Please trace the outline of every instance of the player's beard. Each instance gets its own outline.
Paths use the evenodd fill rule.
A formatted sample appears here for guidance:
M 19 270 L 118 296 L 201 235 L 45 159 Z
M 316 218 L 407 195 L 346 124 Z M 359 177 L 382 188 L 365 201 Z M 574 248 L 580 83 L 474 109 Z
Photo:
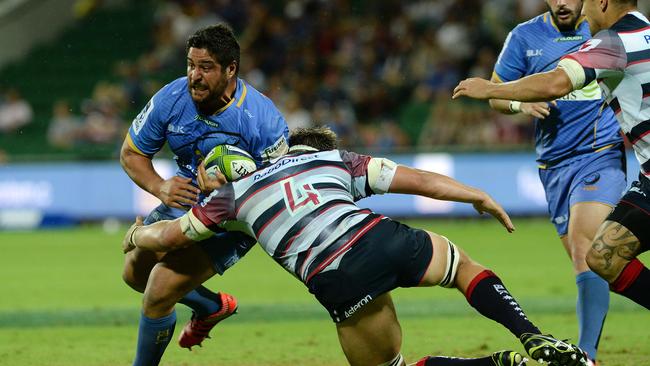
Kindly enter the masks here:
M 190 94 L 198 109 L 205 114 L 212 114 L 225 105 L 230 100 L 225 98 L 224 94 L 228 84 L 228 80 L 224 74 L 222 79 L 212 88 L 202 82 L 192 83 L 188 85 Z
M 567 9 L 562 9 L 557 12 L 553 12 L 551 9 L 551 14 L 555 23 L 560 31 L 565 32 L 574 30 L 580 16 L 581 11 L 581 7 L 575 10 Z

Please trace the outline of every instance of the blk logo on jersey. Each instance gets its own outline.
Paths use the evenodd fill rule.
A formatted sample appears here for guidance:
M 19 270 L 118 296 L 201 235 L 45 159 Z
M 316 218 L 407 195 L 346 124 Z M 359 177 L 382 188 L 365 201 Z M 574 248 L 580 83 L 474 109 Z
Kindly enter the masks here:
M 530 50 L 526 50 L 526 57 L 538 57 L 542 56 L 542 49 L 528 49 Z

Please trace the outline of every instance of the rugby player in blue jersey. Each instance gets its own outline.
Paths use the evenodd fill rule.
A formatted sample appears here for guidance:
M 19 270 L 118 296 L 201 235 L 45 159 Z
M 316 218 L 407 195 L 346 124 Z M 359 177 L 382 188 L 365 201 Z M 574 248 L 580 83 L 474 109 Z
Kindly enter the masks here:
M 650 20 L 637 9 L 637 0 L 584 0 L 583 13 L 587 18 L 593 37 L 578 50 L 564 57 L 553 70 L 530 75 L 516 81 L 505 83 L 495 83 L 479 78 L 472 78 L 461 81 L 454 90 L 453 99 L 465 96 L 477 99 L 518 99 L 522 101 L 539 101 L 552 100 L 584 87 L 596 80 L 603 91 L 608 105 L 614 112 L 623 132 L 630 142 L 640 166 L 639 178 L 632 185 L 600 226 L 587 255 L 587 265 L 608 282 L 612 291 L 628 298 L 650 310 L 650 270 L 636 257 L 650 249 L 650 231 L 647 226 L 650 221 L 650 116 Z
M 593 362 L 596 358 L 599 341 L 609 304 L 608 283 L 588 268 L 585 258 L 597 229 L 619 199 L 626 186 L 622 140 L 616 120 L 611 108 L 605 108 L 600 89 L 595 80 L 588 85 L 552 102 L 524 103 L 514 100 L 490 99 L 491 107 L 505 114 L 524 113 L 535 118 L 535 142 L 540 178 L 545 190 L 549 214 L 564 247 L 572 262 L 578 291 L 576 311 L 579 325 L 579 346 L 588 353 Z M 517 26 L 508 36 L 495 66 L 492 81 L 500 83 L 519 79 L 528 75 L 554 69 L 562 56 L 575 51 L 590 38 L 589 25 L 581 15 L 582 0 L 546 0 L 549 11 Z
M 240 230 L 255 237 L 267 254 L 286 270 L 303 283 L 328 312 L 335 324 L 341 346 L 349 363 L 356 366 L 402 366 L 407 364 L 400 353 L 402 334 L 390 293 L 396 287 L 438 286 L 458 289 L 480 314 L 501 324 L 519 338 L 529 355 L 536 360 L 542 359 L 554 366 L 570 366 L 587 365 L 584 353 L 575 346 L 540 333 L 496 274 L 471 259 L 465 252 L 444 236 L 407 226 L 370 210 L 361 208 L 355 202 L 370 195 L 394 192 L 472 204 L 477 211 L 492 214 L 510 233 L 515 229 L 507 214 L 489 195 L 446 176 L 399 165 L 389 160 L 337 150 L 336 135 L 326 128 L 292 130 L 289 153 L 274 163 L 216 190 L 205 200 L 179 219 L 159 222 L 146 226 L 136 222 L 126 234 L 123 243 L 124 252 L 140 247 L 158 251 L 177 250 L 222 230 Z M 500 351 L 481 358 L 425 357 L 416 366 L 525 366 L 526 358 L 514 351 Z M 200 166 L 199 177 L 205 178 L 205 170 Z
M 145 219 L 144 224 L 180 217 L 202 197 L 201 184 L 196 180 L 197 167 L 207 153 L 215 146 L 222 144 L 235 145 L 247 151 L 261 164 L 286 152 L 288 128 L 283 117 L 271 100 L 237 77 L 240 63 L 240 48 L 230 28 L 222 23 L 198 31 L 189 38 L 186 46 L 187 64 L 187 75 L 168 84 L 158 91 L 134 120 L 122 147 L 120 159 L 123 168 L 136 184 L 162 201 Z M 176 319 L 174 306 L 178 301 L 193 308 L 192 318 L 179 337 L 179 345 L 189 348 L 202 342 L 215 324 L 233 314 L 237 307 L 236 298 L 224 293 L 215 293 L 200 285 L 216 273 L 222 274 L 250 249 L 255 241 L 241 234 L 228 233 L 216 235 L 184 250 L 168 254 L 138 249 L 130 252 L 126 256 L 123 278 L 133 289 L 145 293 L 134 365 L 157 365 L 173 333 Z M 178 169 L 175 176 L 165 180 L 154 169 L 152 158 L 167 143 L 174 154 Z M 225 178 L 221 175 L 210 182 L 211 186 L 225 184 Z

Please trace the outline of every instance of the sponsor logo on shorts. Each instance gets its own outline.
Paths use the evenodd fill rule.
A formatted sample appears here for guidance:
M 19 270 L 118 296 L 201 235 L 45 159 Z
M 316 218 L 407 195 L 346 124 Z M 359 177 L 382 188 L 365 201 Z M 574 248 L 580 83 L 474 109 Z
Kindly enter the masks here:
M 551 220 L 554 222 L 554 223 L 559 225 L 564 223 L 568 221 L 568 215 L 561 215 L 563 216 L 556 217 Z
M 351 316 L 362 307 L 369 303 L 372 299 L 373 299 L 371 295 L 366 295 L 365 297 L 361 299 L 361 300 L 344 312 L 345 318 L 349 318 Z
M 646 197 L 646 195 L 644 191 L 638 187 L 634 186 L 632 186 L 629 190 L 629 192 L 634 192 L 640 194 L 645 197 Z

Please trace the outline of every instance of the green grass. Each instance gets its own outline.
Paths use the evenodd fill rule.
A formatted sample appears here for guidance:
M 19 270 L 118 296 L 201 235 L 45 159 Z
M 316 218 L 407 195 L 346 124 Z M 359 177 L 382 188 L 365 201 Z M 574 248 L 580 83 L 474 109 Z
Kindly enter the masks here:
M 121 282 L 122 259 L 120 244 L 122 233 L 106 233 L 94 225 L 70 230 L 55 230 L 32 232 L 0 232 L 0 365 L 45 365 L 49 366 L 130 365 L 134 350 L 141 297 Z M 249 255 L 223 277 L 217 277 L 208 282 L 208 287 L 236 294 L 240 302 L 240 313 L 234 318 L 219 325 L 204 347 L 188 352 L 171 343 L 163 359 L 163 365 L 344 365 L 345 360 L 339 347 L 333 325 L 328 316 L 301 284 L 272 262 L 259 248 L 255 248 Z M 576 292 L 571 268 L 551 225 L 545 220 L 517 220 L 517 232 L 509 235 L 491 220 L 426 220 L 409 223 L 446 235 L 474 258 L 499 274 L 534 322 L 545 331 L 561 337 L 577 338 L 577 324 L 574 313 Z M 457 291 L 438 288 L 396 290 L 394 296 L 404 335 L 403 353 L 411 363 L 428 354 L 471 356 L 484 355 L 503 348 L 522 349 L 517 340 L 499 325 L 476 314 Z M 612 301 L 600 348 L 601 366 L 650 365 L 650 313 L 620 296 L 612 295 Z M 179 306 L 177 332 L 190 316 L 184 306 Z M 648 255 L 641 258 L 648 264 Z

